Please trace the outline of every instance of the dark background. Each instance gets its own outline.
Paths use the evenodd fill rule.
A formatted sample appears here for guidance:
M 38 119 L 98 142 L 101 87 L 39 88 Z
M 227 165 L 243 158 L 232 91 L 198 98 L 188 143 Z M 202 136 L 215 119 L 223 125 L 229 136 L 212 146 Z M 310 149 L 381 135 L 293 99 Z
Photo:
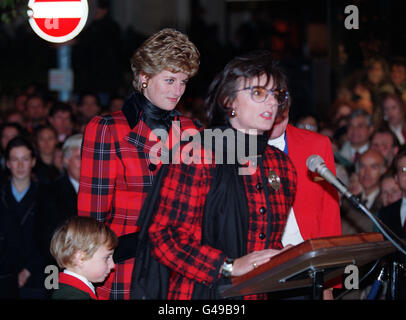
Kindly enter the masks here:
M 257 1 L 189 0 L 188 23 L 183 28 L 201 52 L 201 65 L 198 76 L 191 81 L 184 98 L 187 107 L 195 97 L 203 97 L 212 78 L 234 55 L 257 49 L 269 49 L 280 60 L 289 76 L 293 101 L 291 110 L 293 118 L 308 113 L 316 114 L 321 120 L 327 118 L 339 83 L 344 73 L 362 68 L 366 57 L 376 53 L 388 59 L 394 56 L 405 56 L 406 26 L 405 11 L 406 5 L 405 1 L 383 0 L 360 0 L 356 1 L 328 0 L 297 1 L 293 0 L 269 1 Z M 72 44 L 72 64 L 75 87 L 73 97 L 84 91 L 94 91 L 106 93 L 111 96 L 117 94 L 126 96 L 131 89 L 131 77 L 129 60 L 133 52 L 148 35 L 131 26 L 123 26 L 118 16 L 112 14 L 110 20 L 98 25 L 90 16 L 85 28 Z M 32 31 L 25 17 L 21 16 L 7 23 L 1 21 L 0 30 L 0 93 L 3 97 L 13 95 L 31 85 L 47 90 L 48 69 L 57 67 L 56 46 L 41 39 Z M 356 5 L 359 10 L 360 23 L 359 30 L 347 30 L 344 26 L 344 8 L 348 5 Z M 222 1 L 224 11 L 217 21 L 208 21 L 207 16 L 211 5 Z M 339 65 L 337 59 L 337 47 L 340 42 L 347 48 L 348 60 L 345 66 Z M 162 21 L 155 31 L 163 27 L 172 27 L 181 29 L 176 17 Z M 113 14 L 118 2 L 100 1 L 102 5 L 109 7 Z M 155 10 L 142 12 L 147 18 L 159 13 Z M 93 13 L 98 1 L 89 0 L 89 7 Z M 167 6 L 176 5 L 176 1 L 168 1 Z M 137 6 L 138 1 L 134 0 L 132 6 Z M 26 10 L 25 2 L 21 7 Z

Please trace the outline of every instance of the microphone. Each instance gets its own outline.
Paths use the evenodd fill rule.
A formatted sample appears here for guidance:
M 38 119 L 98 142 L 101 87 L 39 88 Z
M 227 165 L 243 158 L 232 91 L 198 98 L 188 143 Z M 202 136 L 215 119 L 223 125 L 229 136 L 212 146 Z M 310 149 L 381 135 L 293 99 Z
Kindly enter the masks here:
M 318 155 L 313 155 L 309 156 L 306 162 L 307 168 L 312 172 L 318 173 L 318 174 L 339 190 L 343 195 L 350 199 L 351 198 L 355 198 L 349 191 L 345 185 L 329 170 L 325 164 L 324 160 Z
M 405 255 L 406 255 L 406 250 L 404 249 L 405 243 L 387 226 L 376 216 L 376 217 L 353 195 L 349 191 L 345 185 L 329 170 L 325 164 L 323 159 L 318 155 L 312 155 L 307 158 L 306 164 L 309 170 L 317 173 L 335 187 L 358 209 L 364 212 L 373 222 L 383 234 L 384 236 L 388 238 L 395 247 Z

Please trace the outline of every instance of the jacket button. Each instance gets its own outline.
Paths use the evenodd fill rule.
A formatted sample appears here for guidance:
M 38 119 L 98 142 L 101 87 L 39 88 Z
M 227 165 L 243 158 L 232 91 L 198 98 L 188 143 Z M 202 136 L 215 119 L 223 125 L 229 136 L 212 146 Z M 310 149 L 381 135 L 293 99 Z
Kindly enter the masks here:
M 158 166 L 152 163 L 151 162 L 148 166 L 149 170 L 151 171 L 155 171 L 157 167 Z
M 264 233 L 261 233 L 260 232 L 259 237 L 261 240 L 265 239 L 265 234 Z
M 256 186 L 256 189 L 260 191 L 261 189 L 262 191 L 263 187 L 262 183 L 258 183 Z
M 265 207 L 261 207 L 259 210 L 259 211 L 261 214 L 265 214 L 266 212 L 266 208 Z

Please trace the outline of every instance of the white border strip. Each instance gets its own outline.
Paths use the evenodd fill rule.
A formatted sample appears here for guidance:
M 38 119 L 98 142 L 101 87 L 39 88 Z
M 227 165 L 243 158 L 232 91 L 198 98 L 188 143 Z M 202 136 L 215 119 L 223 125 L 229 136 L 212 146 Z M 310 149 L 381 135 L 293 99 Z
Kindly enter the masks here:
M 31 8 L 33 12 L 33 18 L 82 18 L 84 11 L 81 2 L 75 1 L 60 1 L 58 2 L 35 2 Z

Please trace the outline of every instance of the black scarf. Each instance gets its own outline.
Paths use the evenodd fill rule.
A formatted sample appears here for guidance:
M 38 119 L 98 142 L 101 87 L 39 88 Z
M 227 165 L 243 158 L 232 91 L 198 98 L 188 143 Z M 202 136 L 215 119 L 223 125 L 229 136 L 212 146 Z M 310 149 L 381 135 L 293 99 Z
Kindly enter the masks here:
M 136 261 L 133 268 L 130 295 L 130 299 L 139 300 L 152 299 L 157 300 L 165 300 L 167 297 L 171 270 L 169 268 L 161 264 L 151 256 L 152 246 L 149 239 L 148 230 L 159 203 L 159 198 L 160 190 L 163 179 L 166 175 L 168 170 L 168 164 L 163 164 L 154 179 L 153 187 L 148 194 L 140 213 L 137 223 L 140 228 L 139 232 L 127 235 L 129 238 L 128 246 L 133 245 L 128 251 L 135 253 Z M 133 256 L 127 256 L 127 259 Z
M 161 109 L 148 100 L 144 95 L 136 91 L 128 99 L 125 103 L 131 104 L 131 107 L 136 109 L 136 123 L 140 119 L 144 121 L 148 127 L 152 130 L 157 129 L 165 129 L 168 133 L 175 116 L 181 115 L 178 111 L 174 109 L 169 111 Z
M 238 258 L 247 254 L 246 249 L 247 245 L 249 218 L 249 214 L 248 203 L 242 176 L 238 173 L 239 165 L 236 151 L 235 156 L 235 164 L 226 164 L 216 165 L 215 171 L 211 187 L 205 202 L 202 230 L 202 245 L 208 245 L 224 252 L 227 257 Z M 230 284 L 230 280 L 222 277 L 214 286 L 210 287 L 196 282 L 194 288 L 192 299 L 221 299 L 218 290 L 220 286 Z M 255 136 L 257 143 L 256 155 L 260 156 L 264 154 L 268 139 L 268 134 Z M 249 148 L 248 143 L 253 136 L 246 135 L 234 130 L 235 145 L 242 143 L 241 136 L 245 136 L 245 155 L 249 155 Z M 224 156 L 229 150 L 225 149 L 226 144 L 223 144 L 223 148 Z M 227 129 L 231 127 L 218 127 L 222 130 Z M 251 157 L 256 154 L 250 154 Z M 223 160 L 227 159 L 223 156 Z

